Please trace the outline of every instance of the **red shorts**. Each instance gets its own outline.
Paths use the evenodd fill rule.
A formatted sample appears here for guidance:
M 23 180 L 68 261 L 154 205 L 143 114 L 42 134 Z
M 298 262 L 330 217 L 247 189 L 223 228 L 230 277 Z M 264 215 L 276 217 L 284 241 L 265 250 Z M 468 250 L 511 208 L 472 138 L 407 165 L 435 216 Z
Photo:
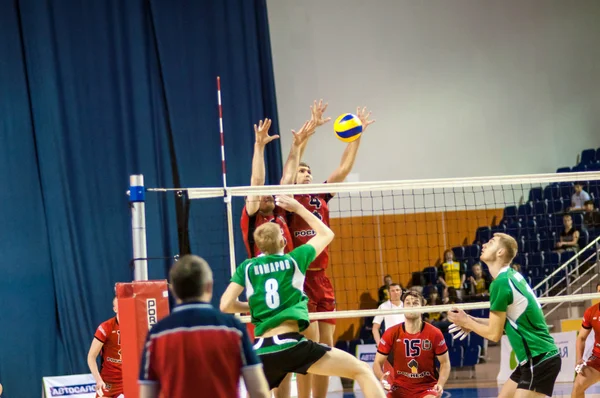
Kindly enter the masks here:
M 435 391 L 433 391 L 435 384 L 428 386 L 422 386 L 407 388 L 403 386 L 395 385 L 392 386 L 392 391 L 387 394 L 387 398 L 423 398 L 429 396 L 435 396 L 437 395 Z
M 594 369 L 599 372 L 600 372 L 600 357 L 596 356 L 592 354 L 588 359 L 586 362 L 586 366 L 588 366 Z
M 122 380 L 121 380 L 117 382 L 112 382 L 105 380 L 104 380 L 106 387 L 107 388 L 103 388 L 103 397 L 106 398 L 110 398 L 117 397 L 122 394 L 123 394 L 123 385 Z M 99 398 L 99 396 L 96 392 L 96 398 Z
M 316 271 L 307 270 L 304 285 L 304 293 L 309 297 L 308 308 L 309 312 L 331 312 L 335 311 L 335 301 L 334 290 L 332 285 L 324 270 Z M 335 325 L 335 319 L 328 319 L 320 321 Z

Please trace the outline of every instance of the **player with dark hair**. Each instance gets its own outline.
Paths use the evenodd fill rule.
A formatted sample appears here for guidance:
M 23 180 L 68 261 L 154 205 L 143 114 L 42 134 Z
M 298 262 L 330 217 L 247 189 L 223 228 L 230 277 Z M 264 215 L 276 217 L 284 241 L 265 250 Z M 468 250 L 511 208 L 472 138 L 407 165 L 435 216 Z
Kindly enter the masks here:
M 159 397 L 184 398 L 199 396 L 225 398 L 238 396 L 239 377 L 243 377 L 250 398 L 265 398 L 270 397 L 262 366 L 255 353 L 246 332 L 246 328 L 233 316 L 221 313 L 210 305 L 213 289 L 213 276 L 209 265 L 204 259 L 193 255 L 186 255 L 177 261 L 170 270 L 171 290 L 176 299 L 177 304 L 172 313 L 154 325 L 148 334 L 140 367 L 140 398 L 155 398 Z
M 405 313 L 405 322 L 387 329 L 379 342 L 373 368 L 375 374 L 381 381 L 385 389 L 389 391 L 389 398 L 432 398 L 441 397 L 444 386 L 450 374 L 450 364 L 448 350 L 442 332 L 437 328 L 428 323 L 423 321 L 420 313 Z M 424 300 L 420 293 L 408 290 L 402 298 L 405 309 L 424 306 Z M 388 356 L 392 356 L 394 375 L 390 384 L 387 380 L 388 372 L 384 372 L 384 367 L 387 362 Z M 435 366 L 435 358 L 440 362 L 439 374 Z
M 221 311 L 237 313 L 250 311 L 252 322 L 256 327 L 256 337 L 254 346 L 264 366 L 264 370 L 270 389 L 276 388 L 289 373 L 304 374 L 335 375 L 356 380 L 359 384 L 366 397 L 385 397 L 384 393 L 379 384 L 367 365 L 348 353 L 307 339 L 300 333 L 309 326 L 307 303 L 308 299 L 303 291 L 304 279 L 308 267 L 318 254 L 324 250 L 334 237 L 333 233 L 328 227 L 293 198 L 286 196 L 279 196 L 276 203 L 287 211 L 295 212 L 307 222 L 314 232 L 314 236 L 305 244 L 298 247 L 288 254 L 284 253 L 284 240 L 280 229 L 272 223 L 266 223 L 255 230 L 254 237 L 259 248 L 264 255 L 245 261 L 238 267 L 221 299 Z M 248 302 L 241 302 L 237 299 L 245 289 Z
M 501 390 L 499 397 L 504 398 L 516 396 L 523 397 L 533 397 L 552 396 L 554 385 L 561 368 L 561 361 L 558 348 L 549 332 L 544 315 L 535 294 L 522 275 L 509 266 L 517 253 L 518 247 L 516 240 L 508 234 L 496 233 L 491 240 L 482 246 L 480 260 L 487 264 L 491 275 L 494 279 L 490 286 L 490 318 L 477 318 L 467 315 L 463 310 L 456 308 L 448 313 L 449 320 L 454 323 L 449 329 L 451 333 L 456 333 L 455 338 L 465 336 L 471 331 L 491 341 L 499 342 L 504 330 L 519 362 L 518 366 Z
M 329 253 L 327 247 L 309 267 L 306 276 L 304 289 L 309 299 L 308 307 L 310 312 L 335 312 L 335 302 L 334 289 L 326 274 L 326 270 L 329 264 Z M 328 192 L 327 194 L 309 194 L 295 195 L 296 199 L 309 211 L 329 226 L 329 213 L 328 202 L 334 196 Z M 338 168 L 327 178 L 326 183 L 334 183 L 343 182 L 351 171 L 355 161 L 361 141 L 360 137 L 354 141 L 347 144 Z M 313 377 L 314 383 L 308 377 L 298 376 L 298 394 L 300 398 L 307 398 L 311 396 L 311 388 L 313 398 L 326 398 L 328 387 L 329 377 Z M 335 327 L 335 319 L 314 321 L 304 335 L 308 338 L 330 346 L 334 345 L 333 339 Z M 288 225 L 291 231 L 294 247 L 298 247 L 308 242 L 314 236 L 314 231 L 304 219 L 296 214 L 291 214 L 288 220 Z M 302 161 L 298 164 L 295 184 L 309 184 L 313 182 L 312 171 L 309 165 Z M 322 117 L 327 107 L 322 101 L 314 102 L 311 120 L 319 127 L 331 119 Z M 371 113 L 364 109 L 357 108 L 357 115 L 361 120 L 364 133 L 370 124 L 374 123 L 374 120 L 368 120 Z M 301 146 L 300 155 L 301 160 L 308 141 L 307 139 Z
M 116 316 L 100 324 L 96 331 L 87 356 L 87 360 L 88 366 L 96 382 L 96 397 L 118 397 L 123 394 L 122 372 L 121 355 L 119 318 L 117 297 L 113 298 L 113 310 Z M 101 371 L 98 370 L 97 357 L 101 354 Z

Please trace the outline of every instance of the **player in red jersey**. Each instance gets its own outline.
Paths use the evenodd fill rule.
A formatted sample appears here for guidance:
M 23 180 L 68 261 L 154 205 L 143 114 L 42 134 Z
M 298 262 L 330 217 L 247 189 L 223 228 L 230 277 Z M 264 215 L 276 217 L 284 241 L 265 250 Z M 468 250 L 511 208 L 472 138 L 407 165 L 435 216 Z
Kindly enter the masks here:
M 258 256 L 260 252 L 254 241 L 254 231 L 261 225 L 267 222 L 273 222 L 279 225 L 286 244 L 283 252 L 288 253 L 294 249 L 291 235 L 286 221 L 285 212 L 277 208 L 272 195 L 264 195 L 262 196 L 248 196 L 242 212 L 240 223 L 248 258 L 253 258 Z M 276 135 L 268 136 L 271 123 L 270 119 L 260 120 L 258 125 L 254 124 L 255 142 L 252 163 L 251 186 L 263 186 L 265 182 L 265 168 L 264 153 L 266 145 L 280 136 Z M 297 133 L 292 130 L 294 138 L 292 147 L 282 175 L 281 184 L 292 184 L 295 176 L 301 146 L 315 131 L 314 121 L 307 121 Z M 285 398 L 290 396 L 290 387 L 291 373 L 280 385 L 275 392 L 276 398 Z M 254 327 L 253 323 L 247 323 L 247 329 L 252 342 L 254 338 Z
M 308 312 L 330 312 L 335 311 L 335 302 L 334 289 L 325 271 L 329 264 L 329 253 L 327 247 L 315 260 L 310 266 L 306 274 L 304 290 L 309 299 Z M 298 376 L 298 393 L 300 398 L 310 398 L 311 388 L 313 398 L 324 398 L 327 394 L 329 378 L 324 376 L 308 376 Z M 329 227 L 329 212 L 328 203 L 333 194 L 308 194 L 294 196 L 306 208 L 322 220 Z M 352 169 L 362 138 L 358 139 L 348 144 L 343 154 L 339 167 L 327 178 L 326 183 L 332 183 L 343 182 Z M 335 321 L 331 319 L 313 322 L 304 333 L 307 338 L 330 346 L 334 345 L 333 339 L 335 327 Z M 314 232 L 303 219 L 294 214 L 289 214 L 288 223 L 292 236 L 294 248 L 304 244 L 313 237 Z M 321 100 L 318 104 L 316 100 L 311 108 L 311 120 L 317 128 L 332 119 L 322 117 L 328 105 Z M 312 171 L 306 163 L 300 162 L 297 167 L 295 184 L 309 184 L 313 182 Z M 363 134 L 374 120 L 369 120 L 370 112 L 367 113 L 366 108 L 357 108 L 357 115 L 363 123 Z M 307 143 L 307 141 L 301 145 L 299 159 L 301 159 Z
M 587 309 L 584 313 L 582 324 L 576 343 L 576 368 L 577 375 L 575 380 L 571 397 L 574 398 L 583 398 L 587 389 L 594 384 L 600 381 L 600 303 L 596 303 Z M 594 335 L 594 343 L 592 353 L 590 357 L 585 359 L 583 358 L 586 341 L 593 329 Z M 597 286 L 597 292 L 600 293 L 600 282 Z
M 118 308 L 116 296 L 113 300 L 113 309 L 116 316 L 104 322 L 97 328 L 87 356 L 87 362 L 90 370 L 96 382 L 96 397 L 118 397 L 123 394 L 123 390 L 121 364 L 121 357 L 120 334 Z M 101 370 L 99 373 L 96 359 L 101 352 Z
M 375 375 L 379 378 L 386 389 L 390 398 L 432 398 L 441 397 L 444 386 L 450 374 L 450 364 L 448 350 L 442 332 L 430 324 L 422 321 L 421 313 L 405 313 L 405 322 L 387 329 L 381 338 L 373 367 Z M 408 291 L 403 298 L 404 308 L 419 307 L 423 305 L 423 297 L 415 291 Z M 387 361 L 388 355 L 393 355 L 393 380 L 390 384 L 386 379 L 389 372 L 384 373 L 384 366 Z M 436 357 L 440 363 L 439 376 L 434 363 Z

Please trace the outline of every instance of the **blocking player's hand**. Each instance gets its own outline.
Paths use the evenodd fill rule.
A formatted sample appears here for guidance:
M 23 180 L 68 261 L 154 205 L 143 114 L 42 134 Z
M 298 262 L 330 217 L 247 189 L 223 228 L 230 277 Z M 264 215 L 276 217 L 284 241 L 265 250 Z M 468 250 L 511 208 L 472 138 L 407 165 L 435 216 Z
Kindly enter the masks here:
M 362 132 L 364 133 L 369 125 L 370 125 L 376 121 L 374 120 L 369 120 L 369 118 L 371 114 L 371 111 L 367 112 L 367 108 L 365 106 L 361 111 L 361 107 L 357 107 L 357 117 L 361 120 L 362 124 Z
M 453 340 L 457 339 L 464 340 L 468 335 L 471 331 L 469 329 L 463 328 L 455 324 L 451 324 L 449 327 L 448 332 L 453 335 Z
M 576 365 L 575 370 L 575 372 L 578 374 L 582 374 L 580 373 L 584 370 L 583 369 L 587 364 L 587 362 L 585 361 L 581 361 Z
M 391 373 L 388 371 L 386 372 L 385 372 L 380 380 L 381 383 L 383 387 L 386 391 L 391 391 L 391 386 L 387 380 L 386 377 Z
M 311 107 L 310 106 L 311 112 L 311 121 L 315 122 L 316 127 L 320 127 L 322 125 L 330 121 L 331 117 L 324 118 L 323 115 L 326 110 L 328 106 L 328 103 L 323 104 L 323 100 L 322 99 L 317 103 L 316 99 Z
M 260 121 L 258 125 L 254 124 L 255 138 L 255 144 L 262 146 L 266 146 L 270 142 L 274 140 L 279 138 L 279 135 L 269 136 L 269 129 L 271 125 L 271 120 L 267 118 Z
M 312 120 L 308 120 L 304 124 L 298 131 L 292 130 L 293 137 L 293 145 L 298 146 L 302 145 L 315 133 L 316 129 L 316 123 Z
M 297 212 L 299 209 L 304 208 L 297 200 L 290 196 L 286 195 L 277 195 L 275 201 L 276 205 L 284 209 L 285 210 L 292 212 Z

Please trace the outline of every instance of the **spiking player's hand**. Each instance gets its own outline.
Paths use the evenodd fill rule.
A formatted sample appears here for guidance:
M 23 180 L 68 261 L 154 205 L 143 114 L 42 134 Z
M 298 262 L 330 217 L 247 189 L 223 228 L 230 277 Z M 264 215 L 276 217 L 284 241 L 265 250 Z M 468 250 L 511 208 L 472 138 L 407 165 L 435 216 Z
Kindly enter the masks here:
M 369 118 L 371 114 L 371 111 L 367 112 L 367 108 L 365 107 L 361 110 L 360 106 L 358 107 L 357 108 L 357 114 L 356 112 L 357 117 L 361 120 L 362 124 L 362 132 L 364 133 L 369 125 L 370 125 L 376 121 L 374 120 L 369 120 Z
M 312 119 L 305 122 L 298 132 L 294 130 L 291 131 L 294 137 L 293 141 L 293 145 L 300 146 L 304 144 L 308 139 L 311 136 L 315 133 L 316 129 L 316 123 Z
M 255 143 L 260 146 L 266 146 L 270 142 L 274 140 L 279 138 L 279 135 L 269 136 L 269 129 L 271 125 L 271 120 L 267 118 L 266 119 L 259 121 L 258 127 L 256 124 L 254 125 L 255 137 Z
M 461 327 L 453 323 L 449 327 L 448 332 L 453 335 L 453 340 L 457 339 L 464 340 L 468 335 L 471 331 L 471 330 L 464 328 Z
M 277 195 L 275 201 L 276 205 L 284 209 L 285 210 L 292 212 L 296 212 L 300 209 L 304 209 L 304 207 L 295 199 L 291 196 L 287 195 Z
M 328 103 L 323 104 L 323 100 L 322 99 L 317 103 L 316 99 L 313 104 L 310 108 L 311 112 L 311 121 L 315 122 L 316 127 L 320 127 L 322 125 L 330 121 L 332 117 L 323 118 L 323 115 L 326 110 L 328 106 Z

